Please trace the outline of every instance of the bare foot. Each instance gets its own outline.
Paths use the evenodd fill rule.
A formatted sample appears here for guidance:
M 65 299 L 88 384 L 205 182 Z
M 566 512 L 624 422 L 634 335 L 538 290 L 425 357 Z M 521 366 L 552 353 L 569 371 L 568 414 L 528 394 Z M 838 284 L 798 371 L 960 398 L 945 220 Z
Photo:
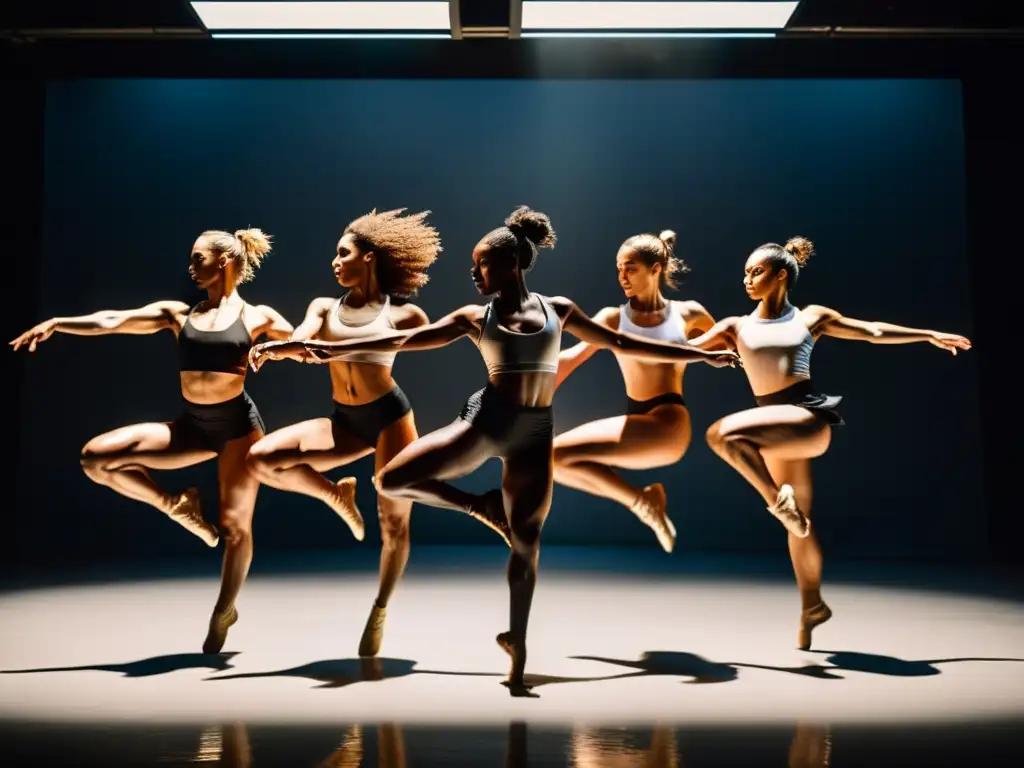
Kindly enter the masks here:
M 363 517 L 356 504 L 355 498 L 356 478 L 352 477 L 345 477 L 337 482 L 334 496 L 329 505 L 349 527 L 357 541 L 362 541 L 365 536 L 365 525 Z
M 653 530 L 662 548 L 669 553 L 673 551 L 676 537 L 676 529 L 667 514 L 667 500 L 664 488 L 659 482 L 645 488 L 634 502 L 631 509 L 636 516 Z
M 790 533 L 799 538 L 806 538 L 810 531 L 810 521 L 798 507 L 796 502 L 793 488 L 789 484 L 784 484 L 780 488 L 776 502 L 767 510 L 780 521 Z
M 219 653 L 225 644 L 229 628 L 238 621 L 238 612 L 233 606 L 228 612 L 221 614 L 214 613 L 211 618 L 208 633 L 203 645 L 203 653 L 208 654 Z
M 524 681 L 525 659 L 525 652 L 521 652 L 513 643 L 509 632 L 503 632 L 496 636 L 496 643 L 510 656 L 510 671 L 507 679 L 501 683 L 510 690 L 510 694 L 514 697 L 526 697 L 537 698 L 536 694 L 531 693 L 532 686 L 526 685 Z
M 809 650 L 811 646 L 811 642 L 812 630 L 828 621 L 833 615 L 831 609 L 824 602 L 820 602 L 817 606 L 802 612 L 799 631 L 798 632 L 798 648 L 801 650 Z
M 209 547 L 216 547 L 219 542 L 219 535 L 216 528 L 204 519 L 202 514 L 200 496 L 197 488 L 189 488 L 179 496 L 167 513 L 170 518 L 204 541 Z
M 500 535 L 508 546 L 511 547 L 511 533 L 504 507 L 502 490 L 494 489 L 478 497 L 469 510 L 468 514 Z

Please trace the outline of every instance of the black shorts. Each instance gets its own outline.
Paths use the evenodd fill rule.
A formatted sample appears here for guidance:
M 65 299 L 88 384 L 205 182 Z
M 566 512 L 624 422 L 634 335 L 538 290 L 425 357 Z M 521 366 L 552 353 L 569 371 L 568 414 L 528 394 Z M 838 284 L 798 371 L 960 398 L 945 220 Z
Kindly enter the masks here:
M 245 391 L 231 400 L 213 404 L 197 404 L 183 399 L 183 412 L 172 424 L 172 440 L 174 445 L 186 448 L 196 447 L 220 453 L 227 442 L 249 435 L 254 430 L 265 431 L 265 425 L 255 404 Z
M 640 401 L 627 397 L 627 402 L 626 415 L 641 415 L 646 414 L 658 406 L 666 404 L 675 404 L 685 407 L 686 405 L 684 398 L 681 394 L 669 392 L 643 401 Z
M 756 397 L 757 406 L 780 405 L 793 405 L 804 408 L 814 413 L 832 426 L 839 426 L 845 423 L 837 408 L 843 398 L 841 396 L 827 395 L 817 392 L 809 378 L 776 392 Z
M 374 401 L 360 405 L 346 405 L 335 402 L 331 420 L 336 442 L 340 433 L 355 436 L 368 447 L 375 448 L 380 433 L 411 411 L 411 404 L 402 390 L 396 385 L 392 390 Z
M 464 405 L 459 419 L 469 423 L 492 441 L 495 447 L 494 455 L 503 458 L 532 451 L 550 452 L 553 439 L 554 423 L 552 406 L 536 407 L 518 405 L 508 400 L 489 385 L 471 396 Z

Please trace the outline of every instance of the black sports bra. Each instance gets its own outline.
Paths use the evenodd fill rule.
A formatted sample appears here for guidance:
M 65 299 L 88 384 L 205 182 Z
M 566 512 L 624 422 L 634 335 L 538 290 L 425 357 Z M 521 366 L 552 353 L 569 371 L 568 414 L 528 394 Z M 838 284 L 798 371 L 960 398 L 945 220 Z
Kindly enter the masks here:
M 214 331 L 204 331 L 196 328 L 192 323 L 191 318 L 194 307 L 189 311 L 189 315 L 178 336 L 179 366 L 180 371 L 222 372 L 245 375 L 249 352 L 252 346 L 251 336 L 242 319 L 244 312 L 244 305 L 234 323 L 222 330 Z

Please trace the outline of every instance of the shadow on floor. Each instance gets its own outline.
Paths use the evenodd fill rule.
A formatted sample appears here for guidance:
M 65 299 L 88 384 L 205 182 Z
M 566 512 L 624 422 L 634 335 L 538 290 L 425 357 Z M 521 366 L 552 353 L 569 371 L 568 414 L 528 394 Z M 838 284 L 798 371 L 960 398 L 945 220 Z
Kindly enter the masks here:
M 131 662 L 105 664 L 13 670 L 0 670 L 0 674 L 24 674 L 87 671 L 104 671 L 120 673 L 125 677 L 132 678 L 150 677 L 190 669 L 207 669 L 214 672 L 226 671 L 234 666 L 229 662 L 237 653 L 205 654 L 199 653 L 175 654 L 153 657 Z

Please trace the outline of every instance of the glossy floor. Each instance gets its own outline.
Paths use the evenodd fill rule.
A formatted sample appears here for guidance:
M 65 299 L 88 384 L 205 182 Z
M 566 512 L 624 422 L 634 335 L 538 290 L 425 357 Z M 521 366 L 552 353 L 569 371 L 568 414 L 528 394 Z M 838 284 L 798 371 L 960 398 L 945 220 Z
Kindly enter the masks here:
M 730 765 L 986 764 L 1024 746 L 1024 608 L 1013 574 L 834 564 L 827 596 L 836 617 L 816 633 L 812 652 L 793 650 L 798 604 L 785 570 L 742 562 L 679 560 L 667 567 L 647 553 L 548 552 L 531 622 L 529 676 L 537 698 L 512 698 L 500 684 L 507 662 L 492 638 L 508 624 L 501 550 L 472 553 L 420 553 L 390 607 L 382 658 L 360 661 L 354 652 L 376 586 L 369 561 L 359 568 L 265 566 L 254 573 L 239 602 L 240 617 L 222 655 L 198 653 L 216 583 L 209 570 L 174 566 L 106 574 L 54 574 L 47 583 L 10 583 L 0 599 L 0 737 L 6 754 L 26 761 L 126 765 L 207 762 L 229 765 L 563 765 L 600 767 Z

